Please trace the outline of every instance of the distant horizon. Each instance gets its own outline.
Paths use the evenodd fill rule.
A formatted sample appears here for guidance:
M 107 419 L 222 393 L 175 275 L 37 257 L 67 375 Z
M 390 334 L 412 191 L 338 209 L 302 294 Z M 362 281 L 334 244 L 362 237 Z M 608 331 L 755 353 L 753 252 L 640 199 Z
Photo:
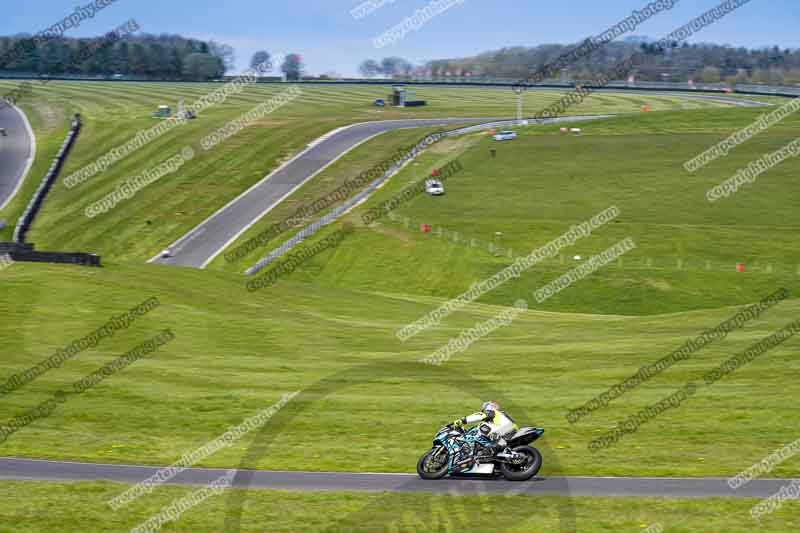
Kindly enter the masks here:
M 147 35 L 174 34 L 205 41 L 213 40 L 233 46 L 236 53 L 235 68 L 228 72 L 234 75 L 248 68 L 252 53 L 264 49 L 274 56 L 295 52 L 301 54 L 308 75 L 318 75 L 330 72 L 349 77 L 358 76 L 358 67 L 362 60 L 398 56 L 418 65 L 431 60 L 469 57 L 504 48 L 529 48 L 546 44 L 573 44 L 600 33 L 648 5 L 651 0 L 613 0 L 602 5 L 586 0 L 564 0 L 557 6 L 536 7 L 519 0 L 492 6 L 473 0 L 373 0 L 368 4 L 362 0 L 308 0 L 302 4 L 273 2 L 269 7 L 253 0 L 237 0 L 224 5 L 208 0 L 197 0 L 188 5 L 141 0 L 118 0 L 64 36 L 82 38 L 99 36 L 128 19 L 135 18 Z M 800 27 L 800 10 L 789 0 L 773 0 L 769 3 L 753 0 L 689 39 L 689 44 L 712 44 L 753 49 L 773 48 L 800 49 L 800 36 L 791 29 Z M 6 7 L 8 15 L 0 23 L 0 35 L 36 34 L 73 12 L 75 8 L 63 0 L 42 0 L 34 5 L 18 3 Z M 671 9 L 662 12 L 616 40 L 639 36 L 655 40 L 719 4 L 720 0 L 680 1 Z M 437 2 L 444 7 L 402 37 L 380 48 L 375 47 L 375 39 L 411 16 Z
M 579 41 L 572 42 L 550 42 L 527 45 L 507 45 L 501 48 L 486 50 L 468 56 L 427 58 L 419 62 L 412 62 L 417 67 L 429 61 L 460 59 L 498 51 L 504 48 L 508 49 L 519 48 L 534 48 L 540 46 L 563 46 L 578 45 Z M 616 41 L 630 44 L 645 43 L 654 43 L 658 39 L 645 35 L 630 35 Z M 275 65 L 274 75 L 280 75 L 279 68 L 283 53 L 299 53 L 302 57 L 302 52 L 291 49 L 287 52 L 275 52 L 268 50 Z M 146 32 L 135 33 L 135 36 L 148 36 L 157 37 L 164 34 L 178 36 L 199 41 L 205 41 L 205 39 L 184 35 L 164 32 L 157 34 Z M 245 65 L 240 65 L 237 53 L 237 65 L 235 69 L 227 71 L 225 75 L 233 75 L 240 74 L 250 68 L 248 59 Z M 728 43 L 702 42 L 693 42 L 689 40 L 688 45 L 708 46 L 737 47 Z M 788 48 L 777 44 L 754 47 L 744 47 L 752 50 L 771 49 L 777 46 L 783 51 Z M 17 38 L 34 36 L 26 31 L 11 35 L 0 35 L 0 38 L 10 37 Z M 305 76 L 317 77 L 327 72 L 310 72 L 306 66 Z M 353 78 L 364 78 L 355 68 L 355 72 L 350 75 L 342 74 L 342 77 Z M 393 79 L 390 75 L 376 74 L 372 79 Z M 83 36 L 74 38 L 98 38 L 102 36 L 98 34 L 93 36 Z M 375 59 L 380 60 L 383 56 L 376 56 Z M 279 59 L 276 63 L 274 59 Z

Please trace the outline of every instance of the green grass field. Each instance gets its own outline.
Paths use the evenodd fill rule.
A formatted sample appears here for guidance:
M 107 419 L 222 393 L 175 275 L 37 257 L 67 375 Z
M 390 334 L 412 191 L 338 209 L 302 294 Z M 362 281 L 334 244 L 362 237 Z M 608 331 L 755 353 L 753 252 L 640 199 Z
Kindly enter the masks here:
M 202 117 L 159 138 L 78 187 L 67 189 L 60 182 L 48 197 L 48 201 L 28 239 L 43 248 L 95 251 L 112 262 L 148 259 L 300 150 L 309 142 L 335 128 L 355 122 L 399 118 L 460 117 L 506 117 L 515 115 L 516 97 L 512 92 L 493 89 L 418 88 L 418 97 L 429 101 L 428 107 L 407 109 L 375 108 L 371 104 L 375 98 L 387 96 L 391 87 L 303 87 L 303 95 L 209 152 L 200 153 L 199 139 L 286 89 L 279 85 L 248 86 L 245 91 L 202 113 Z M 167 84 L 50 82 L 45 88 L 35 85 L 33 95 L 20 105 L 32 119 L 32 125 L 41 144 L 37 160 L 23 191 L 0 215 L 16 221 L 63 140 L 68 118 L 80 111 L 86 125 L 63 173 L 62 179 L 157 123 L 150 115 L 160 104 L 168 103 L 175 109 L 180 98 L 189 103 L 220 88 L 220 84 Z M 176 173 L 150 185 L 133 199 L 92 220 L 82 215 L 86 206 L 113 190 L 123 180 L 155 166 L 181 150 L 185 146 L 194 146 L 199 156 Z M 634 112 L 646 103 L 654 110 L 706 108 L 721 104 L 659 96 L 603 94 L 592 96 L 571 111 L 575 113 Z M 526 96 L 526 108 L 531 114 L 560 98 L 558 92 L 532 92 Z M 0 82 L 0 90 L 13 88 L 13 82 Z M 12 228 L 7 228 L 2 235 L 10 238 Z
M 161 139 L 72 191 L 57 184 L 29 238 L 40 247 L 92 251 L 103 254 L 104 269 L 18 263 L 0 272 L 0 338 L 4 345 L 0 383 L 102 325 L 109 318 L 155 295 L 163 305 L 124 330 L 0 400 L 0 424 L 24 413 L 167 327 L 177 339 L 10 436 L 1 446 L 0 455 L 113 463 L 169 464 L 294 391 L 302 391 L 266 427 L 203 461 L 199 466 L 297 470 L 410 472 L 440 425 L 475 410 L 488 395 L 501 399 L 521 423 L 545 426 L 543 475 L 732 476 L 797 438 L 797 339 L 792 339 L 642 427 L 610 449 L 591 454 L 586 444 L 629 415 L 660 400 L 800 316 L 800 250 L 797 243 L 797 159 L 788 160 L 729 198 L 709 205 L 704 192 L 754 159 L 797 138 L 800 119 L 791 117 L 692 176 L 681 164 L 758 117 L 764 110 L 645 98 L 657 112 L 641 114 L 639 95 L 594 97 L 574 112 L 631 114 L 581 125 L 582 136 L 563 136 L 555 125 L 521 128 L 518 140 L 496 146 L 480 133 L 444 141 L 432 147 L 343 220 L 355 228 L 335 250 L 325 251 L 273 286 L 250 294 L 240 272 L 270 250 L 268 245 L 232 265 L 219 258 L 205 271 L 143 264 L 145 260 L 325 131 L 354 121 L 410 115 L 418 110 L 375 112 L 368 102 L 388 91 L 384 88 L 308 88 L 308 102 L 293 103 L 103 216 L 89 221 L 81 211 L 126 176 L 174 153 L 279 90 L 260 86 Z M 65 175 L 153 123 L 146 115 L 159 103 L 198 96 L 214 86 L 52 83 L 46 100 L 39 95 L 25 104 L 44 155 L 62 140 L 68 114 L 80 110 L 87 123 Z M 111 519 L 103 502 L 122 487 L 103 483 L 75 485 L 3 482 L 0 494 L 15 505 L 0 512 L 3 522 L 21 514 L 31 532 L 63 523 L 68 530 L 132 527 L 189 489 L 165 488 Z M 749 500 L 573 499 L 579 531 L 635 531 L 660 521 L 670 531 L 750 531 Z M 418 495 L 253 493 L 243 530 L 260 530 L 270 520 L 276 531 L 321 530 L 328 518 L 368 512 L 388 521 L 419 513 L 436 498 Z M 612 204 L 622 211 L 618 220 L 403 344 L 393 332 Z M 780 287 L 790 289 L 791 298 L 579 422 L 568 424 L 564 414 Z M 240 243 L 425 133 L 410 129 L 381 135 L 343 157 L 243 235 Z M 493 116 L 513 113 L 513 97 L 501 106 L 486 90 L 417 90 L 433 104 L 418 116 Z M 589 256 L 629 236 L 638 248 L 541 305 L 531 293 L 576 265 L 572 255 Z M 417 196 L 380 221 L 365 227 L 359 215 L 456 157 L 465 168 L 447 181 L 445 197 Z M 493 317 L 520 298 L 528 299 L 531 309 L 439 367 L 417 363 L 479 321 Z M 556 527 L 563 498 L 524 498 L 493 501 L 512 516 L 548 530 Z M 225 500 L 218 498 L 194 510 L 170 530 L 219 530 Z M 796 506 L 788 506 L 759 526 L 768 532 L 797 528 Z M 776 467 L 769 476 L 797 477 L 800 461 L 796 456 Z M 486 248 L 499 230 L 505 254 L 496 257 Z M 551 102 L 557 95 L 536 94 L 530 106 Z M 19 198 L 2 214 L 9 218 L 23 207 Z M 252 444 L 265 444 L 264 454 L 247 454 Z M 431 224 L 435 231 L 423 235 L 421 223 Z
M 797 406 L 785 400 L 798 392 L 796 341 L 787 342 L 713 387 L 701 391 L 689 404 L 658 417 L 614 448 L 593 455 L 586 443 L 626 416 L 664 397 L 798 316 L 798 300 L 786 300 L 752 322 L 573 426 L 565 421 L 566 412 L 734 314 L 733 308 L 634 317 L 530 311 L 439 367 L 415 363 L 470 326 L 497 314 L 502 308 L 481 304 L 447 318 L 442 325 L 402 344 L 393 331 L 423 315 L 442 300 L 436 298 L 327 287 L 289 280 L 255 293 L 246 292 L 238 275 L 150 266 L 92 269 L 16 264 L 2 272 L 5 287 L 2 334 L 8 345 L 0 369 L 4 377 L 23 370 L 102 325 L 110 317 L 156 295 L 163 305 L 121 332 L 2 399 L 3 419 L 18 416 L 167 327 L 175 331 L 176 340 L 84 394 L 73 397 L 53 413 L 10 436 L 3 446 L 4 455 L 107 462 L 169 463 L 277 401 L 284 393 L 299 390 L 307 393 L 289 404 L 275 421 L 288 424 L 266 454 L 252 468 L 409 472 L 439 426 L 476 408 L 484 395 L 501 395 L 524 422 L 548 429 L 544 442 L 546 472 L 579 475 L 732 475 L 798 436 L 788 421 L 797 416 Z M 230 466 L 236 463 L 254 436 L 205 460 L 204 466 Z M 798 466 L 796 458 L 775 470 L 774 476 L 790 476 Z M 312 267 L 334 261 L 341 249 L 314 257 Z M 325 441 L 324 452 L 313 444 Z
M 796 181 L 797 162 L 792 158 L 728 198 L 710 205 L 704 192 L 727 179 L 751 161 L 792 141 L 800 129 L 800 119 L 790 118 L 691 176 L 682 167 L 684 162 L 764 113 L 753 109 L 721 109 L 632 115 L 583 124 L 581 136 L 563 136 L 558 125 L 524 127 L 518 140 L 498 145 L 484 135 L 476 134 L 440 143 L 409 166 L 348 219 L 363 226 L 359 215 L 456 157 L 465 168 L 447 182 L 445 197 L 418 196 L 394 211 L 394 223 L 387 216 L 344 243 L 331 261 L 295 274 L 295 278 L 331 286 L 396 293 L 452 298 L 513 262 L 508 253 L 496 258 L 487 247 L 501 231 L 500 245 L 513 256 L 524 255 L 613 204 L 622 212 L 614 222 L 526 274 L 490 293 L 482 301 L 504 306 L 531 293 L 576 265 L 572 255 L 591 256 L 630 236 L 638 246 L 616 264 L 542 304 L 541 310 L 632 315 L 667 313 L 753 302 L 778 287 L 797 288 L 800 280 L 800 249 L 791 236 L 798 230 L 797 210 L 800 198 L 790 185 Z M 270 250 L 279 240 L 231 266 L 220 258 L 212 265 L 239 272 Z M 336 180 L 343 172 L 337 167 L 354 167 L 351 176 L 363 167 L 344 160 L 316 178 Z M 244 235 L 240 244 L 288 214 L 289 210 L 268 217 Z M 357 149 L 347 158 L 365 161 L 377 150 L 368 144 Z M 735 270 L 739 261 L 747 266 L 745 276 Z M 426 222 L 434 231 L 424 235 L 419 228 Z M 498 148 L 495 160 L 488 155 L 491 147 Z
M 270 531 L 279 532 L 310 531 L 344 532 L 411 531 L 427 530 L 451 533 L 482 528 L 522 533 L 529 531 L 576 531 L 594 533 L 608 533 L 622 531 L 639 532 L 651 525 L 662 524 L 665 531 L 688 533 L 699 531 L 726 531 L 741 533 L 752 531 L 748 514 L 756 499 L 708 499 L 686 500 L 640 498 L 589 498 L 498 496 L 472 496 L 458 497 L 409 494 L 319 493 L 299 493 L 252 490 L 245 495 L 237 490 L 234 498 L 244 503 L 241 525 L 242 532 L 263 531 L 267 523 Z M 0 521 L 14 524 L 14 530 L 21 533 L 58 530 L 81 531 L 89 530 L 122 531 L 137 526 L 177 499 L 192 492 L 191 488 L 162 487 L 152 494 L 132 504 L 122 513 L 110 513 L 106 502 L 124 490 L 127 486 L 110 483 L 75 483 L 71 484 L 4 482 L 0 487 L 5 505 L 0 510 Z M 164 531 L 223 531 L 230 495 L 218 495 L 183 513 L 179 521 L 165 525 Z M 762 520 L 758 531 L 785 532 L 800 526 L 796 512 L 784 508 Z M 40 512 L 46 504 L 49 511 Z

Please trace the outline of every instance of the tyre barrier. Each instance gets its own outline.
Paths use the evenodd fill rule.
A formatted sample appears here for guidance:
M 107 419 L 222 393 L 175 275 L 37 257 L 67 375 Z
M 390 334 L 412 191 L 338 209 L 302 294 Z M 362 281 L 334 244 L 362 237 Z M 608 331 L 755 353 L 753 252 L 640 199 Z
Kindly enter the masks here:
M 24 243 L 26 235 L 30 228 L 44 201 L 46 196 L 57 178 L 62 167 L 80 131 L 82 124 L 80 114 L 76 114 L 66 138 L 49 169 L 22 215 L 20 217 L 15 228 L 13 236 L 13 241 L 17 243 Z
M 79 265 L 101 267 L 101 257 L 91 253 L 75 252 L 57 252 L 35 251 L 33 243 L 0 242 L 0 256 L 7 255 L 15 262 L 36 262 Z

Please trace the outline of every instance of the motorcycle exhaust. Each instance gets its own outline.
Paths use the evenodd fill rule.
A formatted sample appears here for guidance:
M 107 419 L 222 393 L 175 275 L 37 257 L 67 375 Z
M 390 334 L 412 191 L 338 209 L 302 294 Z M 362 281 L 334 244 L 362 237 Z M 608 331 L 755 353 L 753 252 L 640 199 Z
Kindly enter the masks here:
M 495 456 L 495 459 L 501 462 L 503 462 L 515 464 L 519 464 L 525 460 L 525 456 L 513 452 L 509 454 L 504 453 L 500 453 Z

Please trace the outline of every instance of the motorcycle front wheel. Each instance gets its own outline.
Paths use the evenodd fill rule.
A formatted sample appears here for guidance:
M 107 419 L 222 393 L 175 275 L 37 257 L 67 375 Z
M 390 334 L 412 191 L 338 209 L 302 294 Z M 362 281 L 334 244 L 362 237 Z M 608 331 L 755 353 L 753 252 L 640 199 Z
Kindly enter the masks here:
M 540 452 L 535 448 L 528 446 L 520 446 L 513 449 L 513 452 L 526 455 L 526 461 L 521 464 L 517 464 L 499 463 L 500 469 L 504 477 L 511 481 L 526 481 L 538 473 L 542 465 L 542 457 Z
M 448 468 L 447 452 L 439 448 L 434 448 L 422 455 L 417 464 L 417 470 L 418 474 L 422 479 L 429 480 L 434 480 L 442 478 L 447 474 Z

